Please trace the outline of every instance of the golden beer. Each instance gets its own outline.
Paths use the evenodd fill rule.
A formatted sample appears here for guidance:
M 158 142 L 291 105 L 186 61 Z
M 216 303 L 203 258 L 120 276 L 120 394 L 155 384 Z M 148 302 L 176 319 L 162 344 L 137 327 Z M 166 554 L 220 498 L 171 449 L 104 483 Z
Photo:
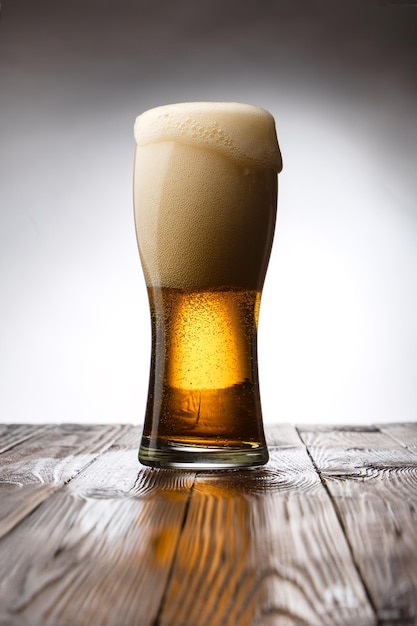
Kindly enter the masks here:
M 146 465 L 165 467 L 215 468 L 262 465 L 268 461 L 268 454 L 264 436 L 259 391 L 257 359 L 257 327 L 261 294 L 272 244 L 276 215 L 277 173 L 282 168 L 273 117 L 261 108 L 233 103 L 183 103 L 150 110 L 137 118 L 135 126 L 136 148 L 134 188 L 136 229 L 140 255 L 148 289 L 152 324 L 152 353 L 148 399 L 139 458 Z

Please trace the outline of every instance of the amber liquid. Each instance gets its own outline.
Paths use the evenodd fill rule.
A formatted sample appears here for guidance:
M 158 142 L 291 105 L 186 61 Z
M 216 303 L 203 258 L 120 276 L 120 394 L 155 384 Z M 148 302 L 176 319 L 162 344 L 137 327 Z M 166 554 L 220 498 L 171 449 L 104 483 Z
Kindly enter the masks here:
M 266 462 L 267 456 L 262 423 L 257 364 L 257 325 L 261 293 L 257 291 L 226 289 L 187 292 L 179 289 L 163 288 L 149 288 L 152 325 L 152 351 L 151 374 L 144 430 L 139 459 L 145 464 L 178 467 L 190 464 L 198 467 L 200 454 L 204 452 L 201 462 L 202 467 L 213 465 L 257 465 Z

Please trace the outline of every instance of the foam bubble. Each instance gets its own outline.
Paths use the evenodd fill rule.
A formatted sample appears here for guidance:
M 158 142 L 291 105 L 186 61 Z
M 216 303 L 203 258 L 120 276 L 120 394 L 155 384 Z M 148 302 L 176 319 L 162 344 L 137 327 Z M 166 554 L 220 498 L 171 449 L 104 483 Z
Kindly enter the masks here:
M 227 102 L 198 102 L 196 103 L 181 103 L 157 107 L 149 110 L 136 118 L 134 132 L 136 141 L 139 146 L 166 141 L 177 141 L 190 144 L 196 144 L 222 152 L 234 160 L 264 167 L 271 167 L 278 172 L 282 170 L 282 161 L 276 135 L 274 119 L 270 113 L 262 108 L 246 104 Z

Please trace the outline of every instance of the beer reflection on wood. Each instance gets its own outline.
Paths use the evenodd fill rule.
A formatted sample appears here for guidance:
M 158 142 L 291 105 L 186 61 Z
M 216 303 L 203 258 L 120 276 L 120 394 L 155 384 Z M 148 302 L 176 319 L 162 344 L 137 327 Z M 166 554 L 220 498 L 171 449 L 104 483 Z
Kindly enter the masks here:
M 272 451 L 272 464 L 264 469 L 217 473 L 197 473 L 184 526 L 179 542 L 158 624 L 183 624 L 243 626 L 308 624 L 333 626 L 351 623 L 373 624 L 373 611 L 369 606 L 364 588 L 351 557 L 351 553 L 329 497 L 323 490 L 320 479 L 296 433 L 290 429 L 280 428 L 282 443 Z

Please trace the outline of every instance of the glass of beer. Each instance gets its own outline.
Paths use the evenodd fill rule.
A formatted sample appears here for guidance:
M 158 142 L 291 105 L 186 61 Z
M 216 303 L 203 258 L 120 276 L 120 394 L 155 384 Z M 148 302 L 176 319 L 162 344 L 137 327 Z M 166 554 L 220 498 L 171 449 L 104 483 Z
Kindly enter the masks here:
M 145 112 L 135 120 L 136 149 L 134 179 L 135 220 L 139 252 L 148 290 L 152 329 L 152 349 L 148 398 L 139 458 L 143 464 L 156 467 L 202 469 L 234 468 L 262 465 L 269 460 L 264 434 L 259 389 L 257 355 L 257 328 L 261 295 L 272 244 L 276 218 L 277 194 L 277 175 L 282 166 L 273 117 L 263 109 L 246 104 L 202 102 L 161 106 Z

